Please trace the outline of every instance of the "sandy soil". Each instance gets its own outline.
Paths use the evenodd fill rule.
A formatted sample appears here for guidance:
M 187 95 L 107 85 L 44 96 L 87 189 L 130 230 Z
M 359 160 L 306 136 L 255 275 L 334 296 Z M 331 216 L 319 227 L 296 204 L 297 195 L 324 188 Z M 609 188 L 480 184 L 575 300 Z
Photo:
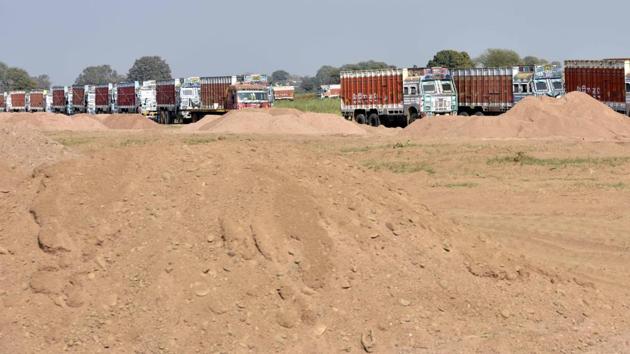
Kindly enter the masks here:
M 630 277 L 626 270 L 630 243 L 627 210 L 630 190 L 630 145 L 616 138 L 600 142 L 519 140 L 499 141 L 462 139 L 434 140 L 386 134 L 356 137 L 285 135 L 190 134 L 163 128 L 136 132 L 112 130 L 45 132 L 5 123 L 0 138 L 4 158 L 0 166 L 0 254 L 0 347 L 3 352 L 290 352 L 376 352 L 391 353 L 442 352 L 630 352 Z

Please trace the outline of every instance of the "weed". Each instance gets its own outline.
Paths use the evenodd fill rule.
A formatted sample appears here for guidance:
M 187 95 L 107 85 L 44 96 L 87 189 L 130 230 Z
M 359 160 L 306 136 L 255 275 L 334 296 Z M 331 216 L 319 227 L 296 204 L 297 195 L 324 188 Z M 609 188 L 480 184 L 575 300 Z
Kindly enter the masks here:
M 416 162 L 394 161 L 381 161 L 369 160 L 363 162 L 363 165 L 369 169 L 378 172 L 383 170 L 387 170 L 396 173 L 413 173 L 422 171 L 427 173 L 431 175 L 435 174 L 435 170 L 429 165 L 423 162 Z
M 281 108 L 293 108 L 304 112 L 327 113 L 341 115 L 340 106 L 340 99 L 320 99 L 318 96 L 305 94 L 306 95 L 296 95 L 295 100 L 293 101 L 278 101 L 274 102 L 274 107 Z
M 90 143 L 94 141 L 94 138 L 88 137 L 61 137 L 55 139 L 56 141 L 65 146 L 74 146 L 86 144 Z
M 211 143 L 218 141 L 219 140 L 215 137 L 192 137 L 184 140 L 185 145 L 201 145 Z
M 513 156 L 495 157 L 487 161 L 488 165 L 505 164 L 535 165 L 541 166 L 562 167 L 582 165 L 604 165 L 614 167 L 622 165 L 630 161 L 630 157 L 615 157 L 595 158 L 591 157 L 581 158 L 538 158 L 530 156 L 523 152 L 518 152 Z

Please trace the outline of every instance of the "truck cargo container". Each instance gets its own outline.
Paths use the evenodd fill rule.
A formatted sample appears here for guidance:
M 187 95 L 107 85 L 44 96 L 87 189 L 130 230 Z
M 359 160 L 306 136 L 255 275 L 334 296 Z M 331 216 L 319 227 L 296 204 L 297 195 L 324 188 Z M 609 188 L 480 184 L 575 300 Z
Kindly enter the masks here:
M 72 105 L 70 111 L 72 114 L 79 113 L 86 113 L 87 111 L 86 90 L 85 86 L 81 85 L 73 85 L 71 89 L 72 93 L 72 100 L 71 98 Z
M 120 83 L 116 85 L 116 100 L 115 105 L 117 113 L 140 113 L 141 111 L 139 96 L 139 92 L 140 86 L 138 82 L 129 82 L 125 83 Z
M 33 112 L 44 112 L 46 109 L 46 92 L 42 90 L 36 90 L 31 92 L 27 95 L 28 107 L 28 111 Z
M 140 90 L 140 94 L 141 106 L 142 114 L 153 119 L 156 117 L 157 113 L 156 88 L 156 80 L 148 80 L 143 82 Z
M 171 124 L 178 121 L 179 103 L 180 87 L 181 83 L 179 79 L 172 79 L 170 80 L 162 80 L 156 82 L 156 95 L 157 117 L 159 123 L 166 124 Z
M 457 110 L 457 96 L 449 70 L 444 68 L 427 68 L 395 69 L 386 69 L 355 71 L 345 71 L 341 73 L 341 110 L 344 117 L 362 124 L 394 126 L 406 126 L 421 117 L 447 114 L 454 114 Z
M 565 80 L 567 93 L 577 91 L 586 93 L 610 107 L 618 112 L 630 115 L 630 59 L 607 59 L 603 60 L 569 60 L 565 61 Z
M 94 90 L 95 94 L 95 113 L 112 113 L 113 103 L 113 84 L 104 84 L 95 86 Z
M 12 112 L 24 112 L 27 110 L 27 106 L 26 91 L 11 91 L 8 96 L 7 105 L 7 111 Z
M 520 67 L 498 68 L 474 68 L 454 70 L 453 75 L 459 97 L 459 106 L 458 113 L 463 116 L 470 115 L 499 114 L 506 112 L 522 99 L 528 96 L 546 96 L 557 97 L 565 93 L 562 81 L 562 71 L 556 66 L 521 66 Z
M 273 96 L 273 100 L 286 100 L 293 101 L 294 99 L 295 86 L 273 86 L 272 89 Z
M 6 110 L 6 93 L 0 93 L 0 112 L 5 112 Z
M 320 88 L 320 98 L 322 99 L 339 98 L 341 94 L 341 85 L 339 84 L 332 84 L 330 85 L 322 85 Z
M 68 91 L 67 87 L 63 86 L 53 86 L 52 89 L 52 103 L 51 107 L 53 112 L 58 113 L 67 113 L 68 101 Z

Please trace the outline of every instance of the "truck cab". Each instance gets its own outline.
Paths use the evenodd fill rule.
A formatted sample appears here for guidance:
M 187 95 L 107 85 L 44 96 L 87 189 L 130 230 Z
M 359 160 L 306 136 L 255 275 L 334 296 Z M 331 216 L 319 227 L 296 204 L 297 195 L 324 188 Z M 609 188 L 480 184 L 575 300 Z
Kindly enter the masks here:
M 454 114 L 458 110 L 457 94 L 455 85 L 448 69 L 444 68 L 412 68 L 407 71 L 407 75 L 403 81 L 403 95 L 405 110 L 408 114 L 408 124 L 412 123 L 415 119 L 430 116 Z
M 199 77 L 192 77 L 184 79 L 180 89 L 180 94 L 179 109 L 182 114 L 185 118 L 190 118 L 190 111 L 199 108 L 201 103 L 200 97 L 200 93 L 201 83 Z
M 236 84 L 229 87 L 228 104 L 229 109 L 261 108 L 269 108 L 270 104 L 268 91 L 268 87 L 260 84 Z
M 516 103 L 528 96 L 541 96 L 558 97 L 565 94 L 564 84 L 562 78 L 562 70 L 558 66 L 546 65 L 526 66 L 515 67 L 513 82 L 514 102 Z

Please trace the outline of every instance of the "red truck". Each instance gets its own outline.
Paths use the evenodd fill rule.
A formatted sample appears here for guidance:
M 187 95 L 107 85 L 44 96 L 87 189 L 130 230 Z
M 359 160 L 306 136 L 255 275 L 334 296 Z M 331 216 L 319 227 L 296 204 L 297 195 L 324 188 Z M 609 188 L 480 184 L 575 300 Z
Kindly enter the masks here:
M 81 85 L 73 85 L 71 91 L 72 89 L 72 113 L 84 113 L 87 111 L 86 98 L 85 86 Z
M 565 61 L 565 83 L 567 92 L 572 92 L 577 91 L 586 93 L 610 107 L 618 112 L 630 115 L 630 59 L 607 59 L 603 60 L 569 60 Z
M 45 92 L 42 90 L 31 91 L 28 95 L 28 111 L 33 112 L 42 112 L 46 110 L 46 105 Z
M 140 100 L 138 96 L 140 87 L 138 82 L 129 82 L 125 83 L 121 83 L 117 84 L 116 91 L 116 107 L 118 113 L 140 113 L 141 109 Z
M 6 110 L 6 93 L 0 93 L 0 112 L 5 112 Z
M 274 86 L 273 88 L 272 86 L 273 98 L 275 100 L 287 100 L 292 101 L 294 100 L 294 96 L 295 88 L 294 86 Z
M 97 85 L 95 88 L 95 109 L 96 113 L 112 113 L 112 84 L 105 84 L 103 85 Z
M 14 112 L 23 112 L 27 111 L 26 96 L 26 91 L 13 91 L 9 93 L 7 103 L 7 111 Z
M 58 113 L 67 113 L 67 91 L 68 93 L 67 87 L 61 86 L 53 86 L 52 89 L 52 103 L 51 107 L 53 112 Z
M 156 81 L 156 95 L 157 117 L 158 122 L 164 124 L 171 124 L 178 121 L 180 79 L 172 79 L 170 80 Z

